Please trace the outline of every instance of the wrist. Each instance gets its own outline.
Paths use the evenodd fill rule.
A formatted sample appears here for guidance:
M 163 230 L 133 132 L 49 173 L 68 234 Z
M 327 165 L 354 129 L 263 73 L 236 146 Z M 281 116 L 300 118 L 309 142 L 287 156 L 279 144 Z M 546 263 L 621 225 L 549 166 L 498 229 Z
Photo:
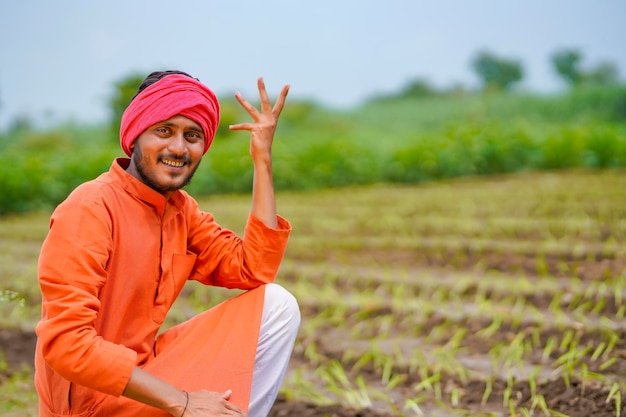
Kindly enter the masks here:
M 180 415 L 180 417 L 183 417 L 187 409 L 189 402 L 189 394 L 187 391 L 183 391 L 185 395 L 185 404 L 183 410 Z
M 259 172 L 263 172 L 266 171 L 271 172 L 272 168 L 272 161 L 271 156 L 266 156 L 268 157 L 257 157 L 253 159 L 253 163 L 255 170 Z
M 272 155 L 271 148 L 267 148 L 265 149 L 257 149 L 251 150 L 251 155 L 254 163 L 271 164 L 272 159 Z
M 182 417 L 186 413 L 187 407 L 189 403 L 189 393 L 183 389 L 182 391 L 178 391 L 178 393 L 174 402 L 167 410 L 172 416 L 177 417 Z

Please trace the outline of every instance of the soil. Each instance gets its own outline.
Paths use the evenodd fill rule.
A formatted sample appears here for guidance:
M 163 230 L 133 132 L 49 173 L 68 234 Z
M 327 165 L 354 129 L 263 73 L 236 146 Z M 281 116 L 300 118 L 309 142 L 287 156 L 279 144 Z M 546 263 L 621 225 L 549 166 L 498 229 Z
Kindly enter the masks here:
M 552 409 L 566 414 L 572 417 L 615 416 L 615 407 L 612 402 L 606 403 L 607 391 L 601 387 L 591 384 L 583 389 L 580 381 L 574 381 L 568 386 L 561 380 L 543 383 L 539 390 L 548 401 L 548 406 Z M 288 416 L 309 417 L 389 417 L 395 415 L 387 411 L 366 408 L 357 410 L 336 405 L 320 406 L 308 403 L 287 401 L 284 395 L 280 395 L 277 399 L 269 417 L 284 417 Z M 35 348 L 36 338 L 35 334 L 13 330 L 1 329 L 0 334 L 0 346 L 4 352 L 8 367 L 5 371 L 0 372 L 0 383 L 12 373 L 21 369 L 25 366 L 31 366 Z M 466 407 L 476 406 L 480 408 L 485 386 L 485 382 L 471 381 L 464 388 L 463 402 Z M 530 409 L 530 392 L 527 384 L 518 383 L 513 391 L 520 405 L 527 404 Z M 505 387 L 503 382 L 496 381 L 491 398 L 499 398 Z M 372 373 L 372 379 L 377 380 L 378 376 Z M 621 342 L 622 346 L 626 339 L 622 338 Z M 485 408 L 489 408 L 491 404 L 487 403 Z M 410 381 L 405 382 L 409 385 Z
M 319 287 L 329 289 L 329 298 L 312 296 L 301 303 L 303 323 L 321 318 L 311 332 L 304 329 L 297 342 L 286 378 L 288 388 L 297 372 L 303 372 L 303 380 L 321 390 L 325 388 L 316 371 L 318 366 L 338 361 L 349 373 L 348 378 L 362 377 L 367 387 L 390 394 L 382 402 L 374 398 L 368 407 L 351 407 L 337 404 L 319 405 L 307 400 L 289 398 L 289 389 L 278 397 L 269 417 L 386 417 L 400 415 L 441 417 L 464 416 L 533 416 L 608 417 L 619 416 L 614 396 L 609 395 L 612 383 L 626 381 L 626 284 L 626 257 L 622 248 L 626 236 L 623 186 L 618 187 L 613 200 L 598 202 L 587 196 L 555 208 L 553 212 L 543 208 L 544 201 L 534 188 L 517 199 L 515 208 L 528 200 L 529 210 L 519 215 L 528 227 L 513 233 L 497 225 L 477 236 L 462 236 L 455 240 L 423 230 L 408 238 L 385 241 L 385 237 L 362 233 L 360 226 L 373 219 L 386 220 L 364 208 L 360 219 L 351 211 L 341 212 L 331 205 L 318 216 L 335 219 L 328 227 L 337 232 L 326 249 L 310 249 L 306 240 L 299 246 L 298 235 L 287 255 L 289 262 L 281 269 L 281 280 L 287 286 L 312 284 L 311 293 Z M 33 333 L 0 328 L 0 347 L 9 366 L 0 370 L 0 382 L 32 362 L 36 338 Z M 453 366 L 440 370 L 440 396 L 415 389 L 432 375 L 398 358 L 410 358 L 417 350 L 427 364 L 431 358 L 446 354 L 448 349 L 455 352 L 450 361 L 457 361 L 469 372 L 465 375 L 453 372 Z M 389 391 L 379 365 L 362 360 L 375 339 L 383 353 L 400 352 L 389 371 L 399 379 Z M 417 213 L 417 203 L 404 207 L 404 193 L 389 194 L 385 202 L 400 212 L 403 208 L 417 219 L 428 218 L 430 212 Z M 514 353 L 506 350 L 522 337 L 525 342 L 518 368 L 493 369 Z M 321 229 L 325 223 L 307 219 L 298 227 L 304 240 L 307 233 L 331 233 Z M 576 201 L 599 205 L 603 217 L 596 217 L 591 207 L 586 215 Z M 553 224 L 551 245 L 540 246 L 546 227 Z M 560 212 L 572 213 L 572 221 L 551 222 Z M 488 300 L 496 312 L 481 313 L 480 300 Z M 476 218 L 469 215 L 462 224 L 468 231 Z M 565 378 L 563 370 L 571 363 L 577 371 Z M 407 305 L 395 302 L 399 286 Z M 437 206 L 423 208 L 435 211 L 434 220 L 443 215 Z M 363 304 L 358 297 L 368 293 L 373 301 Z M 413 409 L 406 407 L 406 399 L 416 399 Z M 478 195 L 475 206 L 487 211 Z M 529 382 L 531 373 L 538 372 L 534 385 Z M 340 303 L 331 297 L 332 290 L 342 298 Z M 541 399 L 552 413 L 543 413 Z M 580 352 L 580 356 L 567 358 L 569 352 Z M 600 188 L 600 182 L 585 189 Z M 391 218 L 385 227 L 395 226 Z M 507 217 L 498 212 L 494 219 Z M 462 342 L 454 344 L 458 334 Z
M 571 380 L 568 386 L 563 379 L 544 380 L 536 389 L 543 395 L 549 408 L 571 417 L 616 416 L 616 409 L 614 401 L 606 401 L 608 394 L 607 386 L 591 382 L 584 384 L 579 380 Z M 335 405 L 320 406 L 304 402 L 288 401 L 284 395 L 279 395 L 269 417 L 295 416 L 304 417 L 322 416 L 333 417 L 385 417 L 396 415 L 389 410 L 373 407 L 362 409 L 353 409 Z M 463 391 L 458 406 L 478 412 L 501 412 L 501 399 L 507 387 L 504 379 L 496 379 L 493 383 L 491 395 L 486 402 L 483 397 L 487 383 L 481 380 L 470 380 L 463 383 L 456 377 L 444 375 L 442 384 L 449 393 L 455 387 Z M 12 373 L 31 365 L 36 341 L 35 333 L 0 328 L 0 347 L 9 366 L 0 373 L 0 383 Z M 458 321 L 471 332 L 464 340 L 463 346 L 476 354 L 487 354 L 487 347 L 499 340 L 506 343 L 519 333 L 530 333 L 533 329 L 532 325 L 520 324 L 515 330 L 506 323 L 493 335 L 488 346 L 477 333 L 490 325 L 491 320 L 466 320 L 462 316 Z M 335 343 L 342 335 L 333 335 L 330 327 L 327 334 L 318 341 L 320 353 L 327 357 L 340 359 L 345 349 Z M 624 360 L 616 362 L 610 370 L 617 375 L 626 375 L 626 327 L 616 330 L 618 337 L 614 348 Z M 512 385 L 511 395 L 516 401 L 516 406 L 529 408 L 533 407 L 529 385 L 525 380 Z M 518 256 L 503 256 L 496 262 L 488 253 L 484 259 L 491 259 L 490 267 L 498 266 L 505 269 L 523 263 Z M 430 333 L 449 319 L 434 313 L 419 331 L 424 334 Z M 528 300 L 539 309 L 548 309 L 551 297 L 536 293 L 528 293 Z M 539 332 L 538 336 L 543 345 L 550 337 L 562 336 L 563 329 L 548 327 Z M 409 375 L 396 389 L 409 391 L 421 379 L 416 375 Z M 401 253 L 377 253 L 375 259 L 390 258 L 396 266 L 405 255 Z M 307 361 L 302 350 L 295 349 L 291 370 Z M 314 316 L 319 312 L 320 305 L 302 305 L 303 317 Z M 380 375 L 372 369 L 368 374 L 366 366 L 360 374 L 371 377 L 370 383 L 374 386 L 380 383 Z M 391 309 L 386 306 L 369 311 L 369 318 L 391 314 Z M 391 331 L 396 331 L 400 339 L 407 329 L 403 328 L 403 316 L 397 315 L 395 327 Z M 591 331 L 581 336 L 579 344 L 594 343 L 598 336 Z M 607 267 L 622 272 L 626 269 L 623 260 L 613 260 Z M 580 271 L 591 270 L 596 262 L 587 258 L 579 263 Z M 427 405 L 421 408 L 425 415 L 440 416 L 452 416 L 433 408 L 430 413 Z M 614 314 L 617 308 L 610 302 L 605 304 L 605 312 Z M 559 270 L 555 260 L 546 267 L 555 271 Z M 348 322 L 357 314 L 356 310 L 346 314 Z M 465 295 L 471 295 L 477 289 L 470 287 L 465 290 Z M 556 349 L 550 356 L 554 360 L 561 353 Z M 599 365 L 591 363 L 592 371 Z M 346 290 L 358 288 L 358 283 Z M 411 264 L 414 265 L 415 257 L 411 257 Z M 490 297 L 497 297 L 496 293 L 490 293 Z M 471 268 L 472 264 L 463 264 Z M 588 275 L 580 273 L 583 278 Z M 590 274 L 588 279 L 594 279 Z
M 8 329 L 0 329 L 0 355 L 3 355 L 7 365 L 6 369 L 0 372 L 0 383 L 7 379 L 11 374 L 27 367 L 32 368 L 36 341 L 36 335 L 32 333 Z

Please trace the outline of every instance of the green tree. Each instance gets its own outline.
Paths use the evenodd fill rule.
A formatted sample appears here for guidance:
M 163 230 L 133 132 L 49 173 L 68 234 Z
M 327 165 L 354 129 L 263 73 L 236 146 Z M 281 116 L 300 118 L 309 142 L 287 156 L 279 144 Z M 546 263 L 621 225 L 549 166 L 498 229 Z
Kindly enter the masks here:
M 437 94 L 436 89 L 430 85 L 428 81 L 421 79 L 414 79 L 407 83 L 405 87 L 400 94 L 400 97 L 411 98 L 429 97 Z
M 508 59 L 500 58 L 489 52 L 483 51 L 478 53 L 471 63 L 472 67 L 482 82 L 485 89 L 509 90 L 513 84 L 522 80 L 523 76 L 522 64 L 518 61 Z
M 616 66 L 612 63 L 608 62 L 602 62 L 594 68 L 585 74 L 585 82 L 596 85 L 614 85 L 619 83 L 619 73 Z
M 614 85 L 619 83 L 619 72 L 616 66 L 610 62 L 602 62 L 588 70 L 581 69 L 581 63 L 583 59 L 582 53 L 575 49 L 561 49 L 552 54 L 551 61 L 555 70 L 570 86 L 575 87 L 581 85 Z
M 120 79 L 114 83 L 113 92 L 108 101 L 111 115 L 110 126 L 112 139 L 116 141 L 119 140 L 119 133 L 122 115 L 136 93 L 139 87 L 145 78 L 145 74 L 134 73 Z
M 582 55 L 578 50 L 572 49 L 563 49 L 552 54 L 551 61 L 556 71 L 569 85 L 574 86 L 579 84 L 583 79 L 582 71 L 580 68 L 580 62 L 582 59 Z

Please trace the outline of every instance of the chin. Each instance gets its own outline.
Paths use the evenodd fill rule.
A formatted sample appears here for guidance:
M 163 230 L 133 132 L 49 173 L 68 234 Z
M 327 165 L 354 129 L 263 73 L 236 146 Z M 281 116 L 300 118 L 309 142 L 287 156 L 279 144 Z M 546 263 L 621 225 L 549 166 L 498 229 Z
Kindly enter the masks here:
M 175 181 L 165 181 L 161 184 L 160 184 L 162 189 L 168 192 L 178 191 L 176 190 L 182 189 L 190 183 L 192 176 L 186 176 L 185 178 Z

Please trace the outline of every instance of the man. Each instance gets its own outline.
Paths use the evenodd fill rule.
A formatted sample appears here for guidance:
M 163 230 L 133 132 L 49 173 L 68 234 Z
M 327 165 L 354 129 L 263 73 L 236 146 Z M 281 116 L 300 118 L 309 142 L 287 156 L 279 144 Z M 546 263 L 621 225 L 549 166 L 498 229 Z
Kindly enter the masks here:
M 273 281 L 284 253 L 291 225 L 276 213 L 271 163 L 273 134 L 289 88 L 285 85 L 272 109 L 262 78 L 258 80 L 261 108 L 260 112 L 239 94 L 234 95 L 254 121 L 233 125 L 232 130 L 250 130 L 250 152 L 254 167 L 251 213 L 242 238 L 218 225 L 211 214 L 201 211 L 193 198 L 181 190 L 189 181 L 212 142 L 219 122 L 219 103 L 213 92 L 193 77 L 179 71 L 154 72 L 147 77 L 122 117 L 119 142 L 129 158 L 117 158 L 107 173 L 78 187 L 52 214 L 49 233 L 41 249 L 38 272 L 43 299 L 35 362 L 35 381 L 40 400 L 40 416 L 168 416 L 267 415 L 275 399 L 292 350 L 301 317 L 294 297 Z M 159 335 L 161 323 L 188 279 L 210 285 L 249 290 Z

